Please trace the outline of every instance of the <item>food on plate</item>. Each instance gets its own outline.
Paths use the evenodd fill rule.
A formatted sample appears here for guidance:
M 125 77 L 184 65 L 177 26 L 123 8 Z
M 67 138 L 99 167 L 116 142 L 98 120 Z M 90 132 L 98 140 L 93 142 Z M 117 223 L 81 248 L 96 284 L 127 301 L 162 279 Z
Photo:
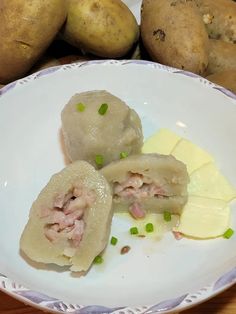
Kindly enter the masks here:
M 54 263 L 61 266 L 65 265 L 69 265 L 72 271 L 87 271 L 97 255 L 103 251 L 109 239 L 110 230 L 112 215 L 112 199 L 110 187 L 102 174 L 97 171 L 88 163 L 84 161 L 76 161 L 65 168 L 60 172 L 54 175 L 46 186 L 41 192 L 36 200 L 31 207 L 29 219 L 21 237 L 20 244 L 21 250 L 31 259 L 38 262 L 47 263 Z
M 63 110 L 61 115 L 62 121 L 62 129 L 68 156 L 72 161 L 80 159 L 85 160 L 89 162 L 96 167 L 99 168 L 109 163 L 114 160 L 120 159 L 124 155 L 128 155 L 140 153 L 143 142 L 142 128 L 140 119 L 137 113 L 127 105 L 122 100 L 106 91 L 90 91 L 74 95 L 66 105 Z
M 212 39 L 209 41 L 210 45 L 209 62 L 207 70 L 208 75 L 213 73 L 222 71 L 227 70 L 236 70 L 236 44 L 229 43 L 222 40 L 216 40 Z
M 179 141 L 182 138 L 170 130 L 168 129 L 163 128 L 151 136 L 147 139 L 146 139 L 142 148 L 142 152 L 145 153 L 152 153 L 167 154 L 165 155 L 170 154 L 173 149 Z
M 126 54 L 137 40 L 139 36 L 139 30 L 137 22 L 131 11 L 129 9 L 121 0 L 68 0 L 68 14 L 66 23 L 63 30 L 63 36 L 66 41 L 73 45 L 86 51 L 102 57 L 110 57 L 108 58 L 120 57 Z
M 163 64 L 190 71 L 199 74 L 203 74 L 207 68 L 208 62 L 208 57 L 209 43 L 208 36 L 198 9 L 194 1 L 170 0 L 143 0 L 141 16 L 141 36 L 145 47 L 153 60 Z
M 190 174 L 195 170 L 202 166 L 203 165 L 212 161 L 213 161 L 213 157 L 207 152 L 187 139 L 182 138 L 173 149 L 171 153 L 175 158 L 183 162 L 187 167 L 188 173 Z
M 187 186 L 189 179 L 185 165 L 170 155 L 148 154 L 130 156 L 121 160 L 113 162 L 100 170 L 111 185 L 113 193 L 113 206 L 115 211 L 128 211 L 136 218 L 143 218 L 146 212 L 160 213 L 166 210 L 171 211 L 171 213 L 181 213 L 183 207 L 187 200 Z
M 232 70 L 227 70 L 215 73 L 208 76 L 206 78 L 210 81 L 217 84 L 222 86 L 236 94 L 236 69 Z
M 210 163 L 204 165 L 193 172 L 190 176 L 190 182 L 188 186 L 188 191 L 189 195 L 192 195 L 204 197 L 219 199 L 229 202 L 236 197 L 236 190 L 226 178 L 219 171 L 214 163 L 210 162 Z
M 32 66 L 36 62 L 52 41 L 66 19 L 66 1 L 62 0 L 54 0 L 46 1 L 42 0 L 32 1 L 6 0 L 1 0 L 0 21 L 0 36 L 1 40 L 0 51 L 0 83 L 4 84 L 23 76 Z
M 208 33 L 210 38 L 217 39 L 221 39 L 228 42 L 236 43 L 236 3 L 231 0 L 195 0 L 196 3 L 200 11 Z
M 202 239 L 213 238 L 218 237 L 223 235 L 229 227 L 230 219 L 230 209 L 227 202 L 225 201 L 212 198 L 208 198 L 195 196 L 189 196 L 187 204 L 184 207 L 182 213 L 180 217 L 180 221 L 178 226 L 174 228 L 174 232 L 179 232 L 184 235 L 190 237 Z
M 151 139 L 144 143 L 144 148 L 146 147 L 151 151 L 149 144 L 153 144 L 153 152 L 159 152 L 166 149 L 182 161 L 186 163 L 187 168 L 190 173 L 190 181 L 188 185 L 188 199 L 180 215 L 179 221 L 173 229 L 176 239 L 180 239 L 184 236 L 190 237 L 194 239 L 207 239 L 221 236 L 228 238 L 232 236 L 232 230 L 228 229 L 230 222 L 230 211 L 229 202 L 236 198 L 236 190 L 226 178 L 222 174 L 217 167 L 212 156 L 201 148 L 186 139 L 182 138 L 173 132 L 167 129 L 160 129 Z M 169 139 L 170 145 L 165 145 Z

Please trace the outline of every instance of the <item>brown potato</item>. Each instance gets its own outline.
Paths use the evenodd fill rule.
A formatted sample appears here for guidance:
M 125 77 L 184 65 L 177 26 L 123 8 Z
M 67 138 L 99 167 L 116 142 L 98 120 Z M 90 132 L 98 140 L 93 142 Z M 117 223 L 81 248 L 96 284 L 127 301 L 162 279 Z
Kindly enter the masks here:
M 228 42 L 236 43 L 236 3 L 231 0 L 195 0 L 196 3 L 201 13 L 208 32 L 210 38 L 217 39 L 221 39 Z
M 141 23 L 141 34 L 144 45 L 153 60 L 167 65 L 201 74 L 204 72 L 208 64 L 208 46 L 209 42 L 207 33 L 203 24 L 201 16 L 194 1 L 172 0 L 143 0 Z
M 52 0 L 48 1 L 42 0 L 26 0 L 22 1 L 16 0 L 0 0 L 0 39 L 1 43 L 0 48 L 0 83 L 7 83 L 22 76 L 29 71 L 32 66 L 39 58 L 49 45 L 61 27 L 66 17 L 66 0 Z
M 210 43 L 209 62 L 207 72 L 208 75 L 214 73 L 221 71 L 232 69 L 236 70 L 236 44 L 229 43 L 222 40 L 216 40 L 212 39 L 211 38 Z
M 222 86 L 236 94 L 236 70 L 226 70 L 224 71 L 215 73 L 206 77 L 208 80 L 212 82 Z
M 111 58 L 116 57 L 120 57 L 126 54 L 131 48 L 134 43 L 138 38 L 139 34 L 139 29 L 135 18 L 127 6 L 120 0 L 68 0 L 68 17 L 62 35 L 65 40 L 71 44 L 86 51 L 102 57 L 107 57 Z

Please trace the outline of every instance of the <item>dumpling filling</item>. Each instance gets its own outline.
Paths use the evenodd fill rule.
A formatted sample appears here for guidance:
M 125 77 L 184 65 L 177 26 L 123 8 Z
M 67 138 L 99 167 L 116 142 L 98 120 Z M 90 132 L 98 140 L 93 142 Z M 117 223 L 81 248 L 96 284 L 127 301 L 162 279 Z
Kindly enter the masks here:
M 141 218 L 145 216 L 145 212 L 142 208 L 140 203 L 145 199 L 152 197 L 161 198 L 167 198 L 173 196 L 167 188 L 160 184 L 159 184 L 149 177 L 139 173 L 128 172 L 126 180 L 119 182 L 114 182 L 114 199 L 121 199 L 125 201 L 128 200 L 132 203 L 129 208 L 130 212 L 134 218 Z
M 114 182 L 113 190 L 114 200 L 120 201 L 121 200 L 127 201 L 127 200 L 131 202 L 131 205 L 129 207 L 129 211 L 134 218 L 143 218 L 145 215 L 145 211 L 143 210 L 141 205 L 142 201 L 148 198 L 153 197 L 161 199 L 170 197 L 175 195 L 169 191 L 168 187 L 156 182 L 151 178 L 142 174 L 138 173 L 128 172 L 126 180 L 122 182 Z M 178 178 L 172 178 L 172 183 L 177 183 Z
M 47 217 L 47 223 L 44 229 L 44 233 L 47 239 L 52 242 L 55 242 L 62 239 L 69 240 L 73 247 L 77 248 L 79 245 L 82 239 L 85 227 L 84 216 L 85 211 L 94 204 L 96 199 L 96 195 L 94 191 L 81 186 L 77 186 L 67 193 L 62 195 L 57 196 L 54 201 L 54 207 L 51 209 L 43 209 L 41 212 L 41 218 Z

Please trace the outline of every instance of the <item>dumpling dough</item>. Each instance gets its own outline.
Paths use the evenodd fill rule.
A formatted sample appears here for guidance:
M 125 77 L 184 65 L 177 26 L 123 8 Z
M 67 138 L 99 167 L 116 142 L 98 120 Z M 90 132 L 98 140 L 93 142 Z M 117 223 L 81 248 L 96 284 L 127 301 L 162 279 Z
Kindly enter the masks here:
M 187 186 L 189 179 L 186 167 L 183 163 L 177 160 L 172 155 L 146 154 L 134 155 L 121 160 L 114 162 L 100 170 L 100 171 L 106 178 L 111 185 L 113 190 L 113 206 L 116 211 L 120 211 L 129 210 L 135 218 L 142 218 L 146 211 L 155 213 L 159 213 L 167 210 L 173 213 L 181 213 L 183 207 L 187 200 Z
M 128 107 L 124 102 L 106 91 L 101 91 L 92 91 L 80 93 L 73 96 L 63 110 L 61 115 L 62 121 L 62 129 L 66 147 L 69 158 L 73 161 L 80 159 L 85 160 L 97 167 L 95 160 L 97 155 L 102 155 L 104 160 L 103 165 L 105 165 L 120 158 L 120 153 L 125 152 L 130 155 L 140 153 L 143 142 L 142 128 L 140 119 L 136 112 Z M 104 115 L 99 114 L 98 110 L 102 104 L 108 104 L 108 109 Z M 77 108 L 77 104 L 83 104 L 84 110 L 80 112 Z
M 20 245 L 21 250 L 31 259 L 38 262 L 47 263 L 54 263 L 60 265 L 70 265 L 72 271 L 87 271 L 96 256 L 105 248 L 109 237 L 112 215 L 112 198 L 110 188 L 105 178 L 88 163 L 84 161 L 76 161 L 65 168 L 60 172 L 52 176 L 49 182 L 41 192 L 36 200 L 33 204 L 30 213 L 29 220 L 21 236 Z

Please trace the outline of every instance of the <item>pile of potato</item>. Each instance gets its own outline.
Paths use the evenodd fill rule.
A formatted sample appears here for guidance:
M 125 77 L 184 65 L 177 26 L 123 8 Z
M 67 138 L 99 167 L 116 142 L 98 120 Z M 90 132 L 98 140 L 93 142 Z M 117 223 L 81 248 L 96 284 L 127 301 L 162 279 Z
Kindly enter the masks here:
M 13 0 L 0 0 L 0 86 L 45 67 L 77 61 L 99 58 L 142 58 L 189 71 L 199 74 L 227 88 L 236 93 L 236 2 L 232 0 L 142 0 L 141 21 L 140 29 L 134 16 L 127 6 L 120 0 Z M 47 56 L 47 50 L 54 41 L 63 41 L 76 48 L 72 56 L 64 56 L 58 59 Z

